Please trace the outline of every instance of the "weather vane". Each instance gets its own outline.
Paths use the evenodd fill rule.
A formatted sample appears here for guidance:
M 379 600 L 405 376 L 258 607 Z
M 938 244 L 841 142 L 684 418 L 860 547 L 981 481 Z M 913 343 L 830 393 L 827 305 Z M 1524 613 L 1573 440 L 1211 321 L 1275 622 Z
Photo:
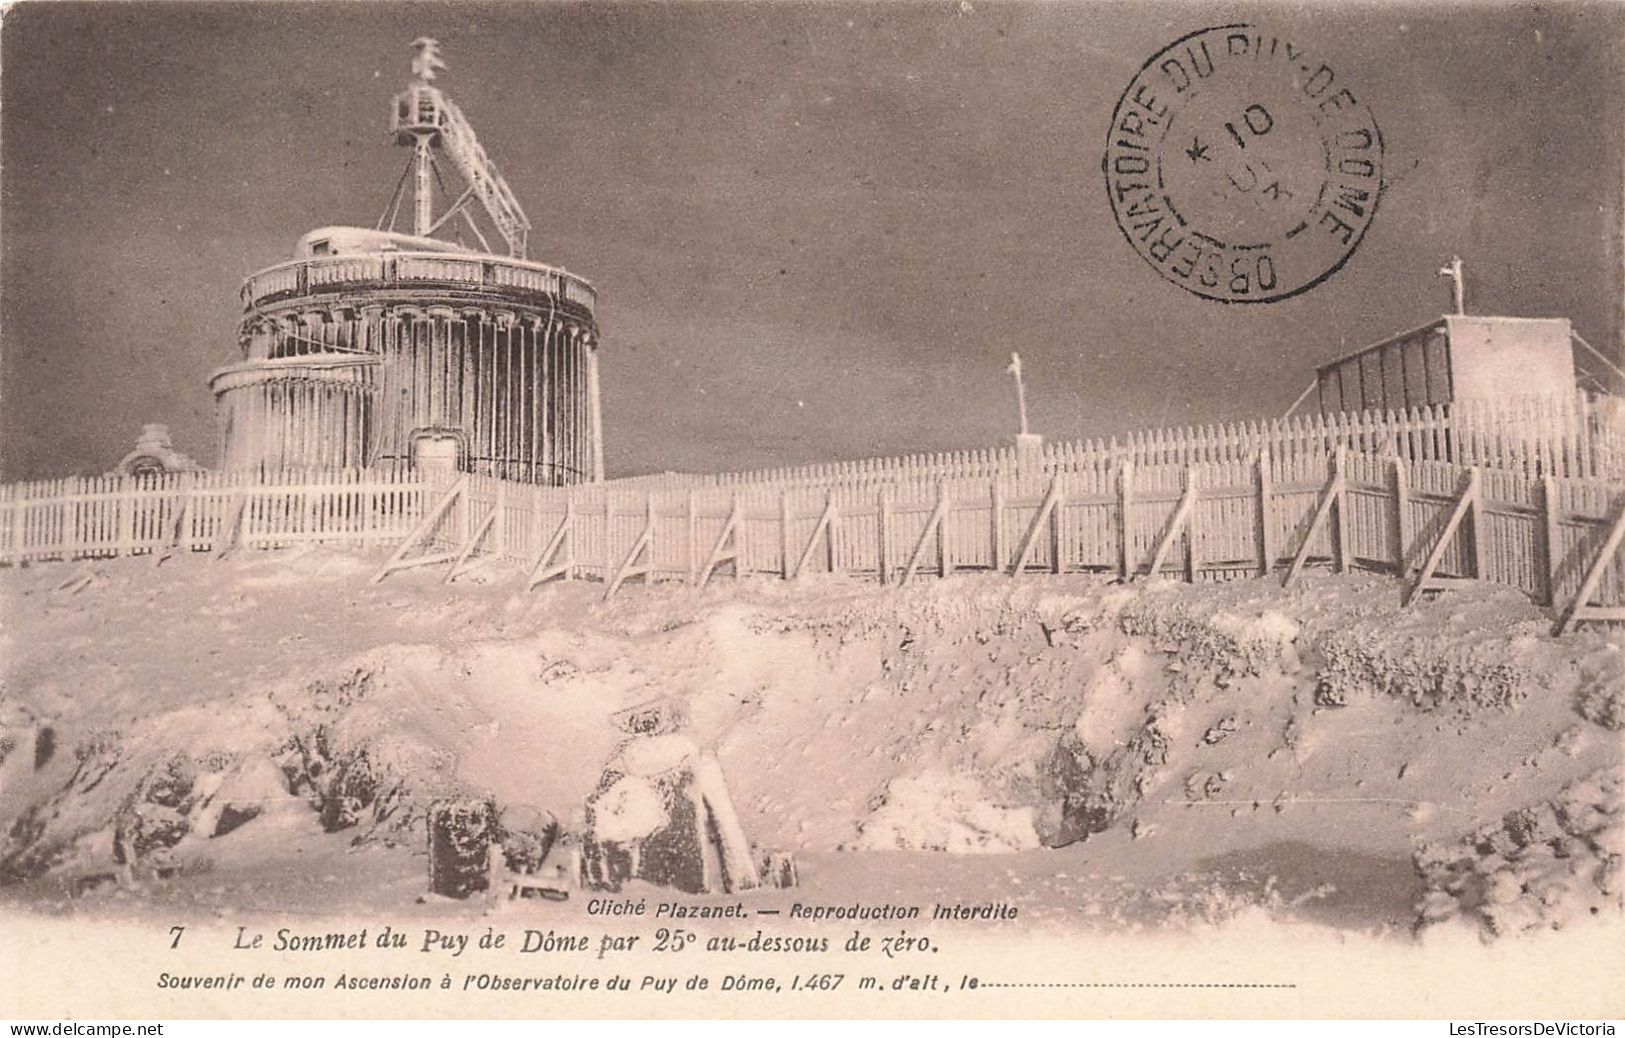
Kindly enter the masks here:
M 422 82 L 427 83 L 433 80 L 438 70 L 443 70 L 447 67 L 440 57 L 438 40 L 425 36 L 413 41 L 412 46 L 416 52 L 412 65 L 412 73 Z

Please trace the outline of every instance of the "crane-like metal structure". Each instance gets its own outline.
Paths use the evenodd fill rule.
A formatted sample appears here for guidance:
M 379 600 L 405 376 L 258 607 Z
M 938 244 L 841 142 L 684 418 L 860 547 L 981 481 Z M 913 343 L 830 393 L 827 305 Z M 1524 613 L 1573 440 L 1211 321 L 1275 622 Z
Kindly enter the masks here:
M 504 178 L 485 151 L 463 113 L 432 83 L 437 73 L 446 68 L 436 40 L 422 36 L 412 43 L 415 53 L 412 65 L 415 81 L 394 99 L 389 128 L 397 143 L 414 149 L 409 171 L 415 173 L 413 234 L 429 238 L 453 218 L 462 217 L 487 252 L 492 251 L 486 238 L 467 210 L 477 200 L 506 243 L 508 256 L 525 259 L 530 222 Z M 434 210 L 433 190 L 438 177 L 433 158 L 437 150 L 450 159 L 466 188 L 437 219 Z M 392 221 L 406 179 L 404 175 L 386 212 Z

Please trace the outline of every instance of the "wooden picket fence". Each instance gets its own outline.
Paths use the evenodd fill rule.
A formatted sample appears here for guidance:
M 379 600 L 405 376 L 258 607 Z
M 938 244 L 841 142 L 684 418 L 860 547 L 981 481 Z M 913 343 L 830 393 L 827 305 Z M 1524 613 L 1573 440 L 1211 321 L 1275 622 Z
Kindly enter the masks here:
M 174 550 L 224 552 L 234 547 L 277 548 L 308 544 L 344 545 L 365 548 L 394 544 L 420 520 L 430 487 L 411 471 L 371 470 L 294 470 L 282 471 L 184 472 L 149 476 L 73 478 L 0 486 L 0 564 L 164 553 Z
M 712 474 L 663 473 L 636 478 L 636 485 L 660 488 L 777 484 L 826 486 L 922 479 L 989 479 L 1023 465 L 1051 474 L 1081 471 L 1102 464 L 1129 463 L 1139 467 L 1249 461 L 1267 453 L 1277 458 L 1324 457 L 1340 446 L 1352 451 L 1499 469 L 1525 475 L 1625 481 L 1625 399 L 1578 392 L 1573 395 L 1512 398 L 1433 405 L 1401 411 L 1302 415 L 1292 418 L 1136 431 L 1123 437 L 1047 443 L 1032 457 L 1022 457 L 1014 446 Z
M 72 479 L 0 487 L 0 563 L 308 544 L 397 548 L 376 579 L 410 566 L 445 565 L 448 582 L 494 559 L 519 564 L 529 588 L 553 579 L 598 579 L 610 596 L 631 580 L 705 583 L 718 575 L 850 573 L 888 584 L 959 571 L 1109 573 L 1125 579 L 1167 575 L 1198 583 L 1285 572 L 1289 580 L 1309 564 L 1377 568 L 1405 575 L 1415 596 L 1465 578 L 1505 584 L 1559 610 L 1564 628 L 1581 619 L 1625 619 L 1625 568 L 1618 555 L 1625 528 L 1625 444 L 1617 401 L 1581 398 L 1484 407 L 1150 432 L 1120 442 L 1061 444 L 1030 452 L 984 451 L 711 476 L 664 475 L 565 488 L 532 486 L 472 475 L 386 470 L 190 473 L 134 478 Z
M 487 561 L 504 560 L 522 567 L 527 589 L 554 578 L 603 581 L 608 597 L 632 580 L 704 584 L 721 574 L 795 578 L 841 572 L 891 584 L 967 571 L 1115 574 L 1124 580 L 1163 575 L 1193 582 L 1223 581 L 1284 571 L 1289 580 L 1311 563 L 1392 571 L 1413 582 L 1413 596 L 1460 580 L 1481 580 L 1515 587 L 1538 602 L 1571 607 L 1584 595 L 1575 619 L 1625 619 L 1625 569 L 1618 548 L 1625 521 L 1625 484 L 1543 476 L 1339 450 L 1328 455 L 1262 456 L 1256 460 L 1144 466 L 1103 462 L 1073 471 L 1047 472 L 1035 461 L 986 478 L 913 478 L 814 486 L 775 482 L 687 488 L 602 484 L 557 491 L 467 475 L 444 478 L 439 499 L 374 579 L 411 566 L 444 565 L 448 583 Z

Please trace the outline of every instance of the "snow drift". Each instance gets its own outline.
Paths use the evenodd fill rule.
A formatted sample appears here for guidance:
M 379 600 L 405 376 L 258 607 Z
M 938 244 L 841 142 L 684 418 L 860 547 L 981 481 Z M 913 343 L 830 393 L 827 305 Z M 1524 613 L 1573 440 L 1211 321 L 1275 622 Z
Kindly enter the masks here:
M 1393 582 L 1372 576 L 1312 576 L 1286 592 L 1266 580 L 1199 586 L 965 576 L 889 590 L 842 580 L 632 589 L 601 605 L 598 586 L 556 586 L 525 595 L 510 578 L 445 587 L 418 573 L 372 588 L 354 558 L 316 554 L 175 560 L 158 571 L 133 559 L 82 564 L 80 581 L 58 566 L 0 574 L 9 622 L 0 747 L 0 876 L 19 897 L 50 897 L 117 883 L 174 883 L 249 845 L 273 860 L 294 828 L 370 846 L 420 847 L 423 809 L 437 796 L 481 796 L 576 827 L 619 738 L 615 713 L 660 696 L 689 718 L 685 735 L 720 761 L 745 831 L 763 846 L 866 856 L 901 850 L 1087 857 L 1100 834 L 1125 833 L 1146 886 L 1174 874 L 1209 875 L 1213 862 L 1287 846 L 1415 863 L 1418 924 L 1458 917 L 1495 934 L 1620 908 L 1618 782 L 1625 671 L 1617 640 L 1596 631 L 1554 641 L 1545 616 L 1512 592 L 1472 588 L 1402 611 Z M 650 812 L 629 795 L 620 816 L 646 827 Z M 1507 827 L 1510 815 L 1532 811 L 1541 821 Z

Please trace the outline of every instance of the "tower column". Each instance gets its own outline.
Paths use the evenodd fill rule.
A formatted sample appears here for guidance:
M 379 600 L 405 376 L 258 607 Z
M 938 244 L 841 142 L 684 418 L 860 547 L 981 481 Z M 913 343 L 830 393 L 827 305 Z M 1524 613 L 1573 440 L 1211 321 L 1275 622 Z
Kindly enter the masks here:
M 552 390 L 556 376 L 556 362 L 553 352 L 558 330 L 556 314 L 549 313 L 538 327 L 538 358 L 537 373 L 538 443 L 537 448 L 539 463 L 537 481 L 543 485 L 554 485 L 553 465 L 554 433 L 553 425 L 555 406 Z
M 599 356 L 596 340 L 589 337 L 587 359 L 587 377 L 589 401 L 589 433 L 591 441 L 592 459 L 591 478 L 593 482 L 602 482 L 604 478 L 603 445 L 600 390 L 598 360 Z
M 363 331 L 355 344 L 356 348 L 375 354 L 382 352 L 382 321 L 385 310 L 382 305 L 373 304 L 364 306 L 361 309 Z

